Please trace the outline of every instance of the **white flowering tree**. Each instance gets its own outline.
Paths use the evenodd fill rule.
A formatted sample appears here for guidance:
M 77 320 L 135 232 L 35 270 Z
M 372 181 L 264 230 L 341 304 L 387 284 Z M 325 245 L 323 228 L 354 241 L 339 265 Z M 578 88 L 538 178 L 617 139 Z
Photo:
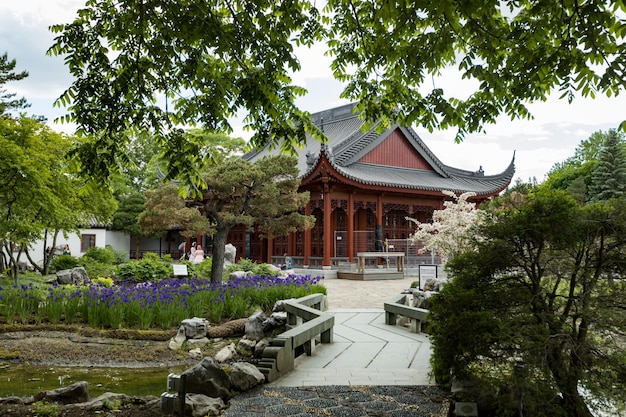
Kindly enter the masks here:
M 472 192 L 466 192 L 457 196 L 453 191 L 444 190 L 443 193 L 453 199 L 444 202 L 444 208 L 433 212 L 432 222 L 422 223 L 410 216 L 406 219 L 416 224 L 417 230 L 409 237 L 413 244 L 422 241 L 424 246 L 419 249 L 420 253 L 431 251 L 438 253 L 443 263 L 458 254 L 473 249 L 469 232 L 472 227 L 479 223 L 479 212 L 476 207 L 476 203 L 467 201 L 477 193 Z

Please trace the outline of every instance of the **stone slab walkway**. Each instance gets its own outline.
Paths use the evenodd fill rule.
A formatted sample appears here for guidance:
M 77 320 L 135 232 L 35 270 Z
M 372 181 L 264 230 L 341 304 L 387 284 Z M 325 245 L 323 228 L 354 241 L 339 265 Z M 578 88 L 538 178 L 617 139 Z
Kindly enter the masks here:
M 234 398 L 225 413 L 226 417 L 275 417 L 279 416 L 318 417 L 327 416 L 342 417 L 443 417 L 449 414 L 450 404 L 447 394 L 435 386 L 429 377 L 431 348 L 428 335 L 412 333 L 405 327 L 385 325 L 383 303 L 409 286 L 417 278 L 408 277 L 402 280 L 368 281 L 358 281 L 335 279 L 325 279 L 323 283 L 328 289 L 328 312 L 335 316 L 334 339 L 333 344 L 318 344 L 312 356 L 302 356 L 297 359 L 295 369 L 285 376 L 274 382 Z

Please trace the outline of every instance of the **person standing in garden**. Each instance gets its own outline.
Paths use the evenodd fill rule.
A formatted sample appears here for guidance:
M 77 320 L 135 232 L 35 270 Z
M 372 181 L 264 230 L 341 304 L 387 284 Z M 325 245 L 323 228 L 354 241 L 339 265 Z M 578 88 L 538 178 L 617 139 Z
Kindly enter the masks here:
M 204 252 L 201 245 L 198 245 L 195 251 L 195 254 L 191 260 L 192 262 L 192 264 L 197 264 L 201 263 L 204 259 Z

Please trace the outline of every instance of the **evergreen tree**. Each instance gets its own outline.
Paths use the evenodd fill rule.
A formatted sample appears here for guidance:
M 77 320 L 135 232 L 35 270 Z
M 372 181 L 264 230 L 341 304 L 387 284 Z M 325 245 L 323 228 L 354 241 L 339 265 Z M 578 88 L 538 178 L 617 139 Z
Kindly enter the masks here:
M 14 72 L 16 64 L 16 60 L 9 60 L 7 52 L 6 54 L 0 55 L 0 115 L 4 115 L 11 110 L 23 109 L 29 106 L 25 98 L 15 99 L 16 94 L 7 92 L 3 85 L 11 81 L 18 81 L 28 76 L 28 72 L 24 71 L 19 73 Z
M 610 280 L 614 276 L 624 276 L 626 266 L 623 255 L 626 248 L 626 203 L 624 199 L 580 205 L 565 190 L 539 190 L 521 198 L 512 193 L 508 199 L 502 198 L 474 231 L 475 248 L 451 259 L 447 265 L 448 274 L 454 277 L 439 294 L 431 298 L 429 334 L 433 345 L 433 372 L 438 382 L 447 385 L 455 379 L 466 381 L 481 381 L 481 393 L 494 392 L 494 399 L 485 403 L 481 415 L 592 417 L 597 409 L 609 409 L 609 403 L 623 408 L 626 395 L 622 388 L 626 380 L 626 283 L 622 280 Z
M 114 213 L 112 221 L 112 230 L 118 230 L 123 231 L 131 236 L 135 237 L 135 258 L 139 259 L 140 238 L 145 235 L 143 234 L 138 221 L 139 217 L 145 209 L 144 202 L 145 204 L 146 198 L 139 192 L 119 197 L 119 205 L 118 210 Z
M 605 201 L 614 198 L 620 198 L 624 196 L 626 191 L 626 154 L 624 150 L 623 135 L 612 129 L 607 132 L 601 149 L 598 155 L 598 161 L 591 175 L 591 183 L 589 189 L 590 201 Z

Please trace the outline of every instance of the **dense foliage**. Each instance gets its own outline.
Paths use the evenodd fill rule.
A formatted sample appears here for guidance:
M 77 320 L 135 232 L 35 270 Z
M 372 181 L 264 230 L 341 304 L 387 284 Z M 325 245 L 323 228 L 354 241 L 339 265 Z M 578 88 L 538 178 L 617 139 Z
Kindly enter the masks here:
M 168 157 L 168 176 L 181 177 L 196 185 L 202 182 L 196 166 L 200 147 L 176 127 L 198 123 L 208 130 L 231 133 L 230 119 L 242 110 L 246 127 L 254 131 L 252 146 L 281 143 L 288 149 L 303 142 L 307 131 L 318 137 L 324 136 L 294 103 L 306 90 L 293 84 L 292 75 L 301 69 L 297 48 L 325 42 L 332 61 L 331 68 L 335 77 L 346 84 L 342 97 L 358 102 L 369 121 L 384 119 L 410 125 L 419 124 L 430 129 L 457 127 L 459 141 L 468 132 L 477 132 L 502 113 L 514 117 L 529 117 L 526 101 L 545 100 L 549 92 L 558 91 L 568 101 L 576 96 L 615 95 L 624 88 L 626 61 L 624 2 L 592 0 L 587 2 L 521 0 L 517 1 L 358 2 L 342 0 L 330 0 L 322 10 L 316 2 L 302 0 L 279 2 L 264 0 L 205 0 L 157 2 L 130 0 L 119 6 L 110 0 L 90 0 L 71 23 L 52 26 L 57 36 L 48 53 L 64 56 L 75 82 L 57 100 L 70 111 L 63 120 L 76 122 L 81 132 L 95 135 L 96 140 L 79 146 L 75 151 L 86 173 L 96 178 L 105 178 L 128 158 L 125 146 L 131 132 L 151 131 L 162 153 Z M 437 77 L 447 68 L 454 68 L 460 78 L 469 80 L 470 94 L 448 91 Z
M 626 381 L 626 282 L 622 279 L 626 266 L 623 261 L 626 250 L 626 201 L 618 200 L 581 206 L 564 191 L 535 191 L 527 195 L 513 194 L 502 198 L 476 232 L 475 250 L 458 255 L 446 265 L 453 278 L 431 302 L 433 355 L 433 370 L 439 383 L 449 384 L 451 380 L 477 377 L 498 394 L 500 410 L 492 409 L 493 415 L 527 415 L 540 416 L 565 415 L 573 417 L 592 416 L 589 407 L 593 404 L 606 407 L 607 402 L 626 403 L 622 388 Z M 580 388 L 595 400 L 582 395 Z
M 624 133 L 613 129 L 606 131 L 596 131 L 588 138 L 580 142 L 576 148 L 574 155 L 554 165 L 548 174 L 546 180 L 541 184 L 541 188 L 567 190 L 578 201 L 583 204 L 589 201 L 602 201 L 623 196 L 626 182 L 626 142 L 624 138 Z

